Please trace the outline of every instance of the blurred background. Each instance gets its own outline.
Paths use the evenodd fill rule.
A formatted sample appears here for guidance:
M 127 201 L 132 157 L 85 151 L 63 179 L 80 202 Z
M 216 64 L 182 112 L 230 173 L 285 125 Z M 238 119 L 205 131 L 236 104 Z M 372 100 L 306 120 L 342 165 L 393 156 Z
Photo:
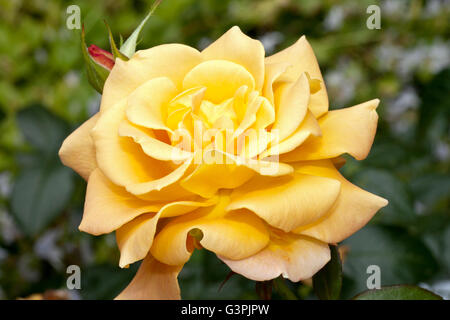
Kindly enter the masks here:
M 163 43 L 178 42 L 202 49 L 233 25 L 239 25 L 246 34 L 263 41 L 267 55 L 283 49 L 305 34 L 315 50 L 328 90 L 331 109 L 346 107 L 375 98 L 381 98 L 379 127 L 371 155 L 360 163 L 349 158 L 342 171 L 350 181 L 389 200 L 390 204 L 379 212 L 369 225 L 341 244 L 344 262 L 344 284 L 342 298 L 349 298 L 366 289 L 367 265 L 380 265 L 382 285 L 401 284 L 418 284 L 450 299 L 450 129 L 449 125 L 450 113 L 450 0 L 337 1 L 333 0 L 164 0 L 144 29 L 138 48 L 146 48 Z M 67 6 L 75 4 L 80 7 L 88 42 L 109 50 L 104 18 L 111 27 L 118 41 L 119 33 L 126 38 L 140 22 L 150 6 L 149 1 L 101 0 L 0 0 L 0 299 L 13 299 L 38 294 L 40 298 L 111 299 L 123 289 L 136 271 L 137 264 L 123 270 L 118 267 L 118 251 L 113 234 L 97 237 L 79 232 L 77 228 L 81 219 L 86 183 L 69 169 L 62 166 L 57 156 L 60 143 L 70 132 L 99 109 L 100 95 L 88 84 L 80 48 L 80 32 L 66 28 Z M 182 295 L 186 299 L 256 298 L 255 283 L 235 275 L 218 291 L 229 270 L 214 255 L 202 250 L 195 253 L 180 275 Z M 366 27 L 367 7 L 376 3 L 381 9 L 381 29 L 370 30 Z M 81 289 L 68 291 L 66 267 L 73 264 L 81 267 Z M 289 284 L 300 298 L 315 298 L 309 283 Z

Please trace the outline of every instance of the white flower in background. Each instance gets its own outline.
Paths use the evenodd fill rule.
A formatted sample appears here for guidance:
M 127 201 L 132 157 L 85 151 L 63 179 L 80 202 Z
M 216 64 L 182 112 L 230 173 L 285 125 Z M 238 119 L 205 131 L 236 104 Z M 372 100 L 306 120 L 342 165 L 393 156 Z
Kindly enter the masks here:
M 325 30 L 332 31 L 339 30 L 346 15 L 345 12 L 344 8 L 341 6 L 333 6 L 325 18 L 324 22 L 324 26 Z

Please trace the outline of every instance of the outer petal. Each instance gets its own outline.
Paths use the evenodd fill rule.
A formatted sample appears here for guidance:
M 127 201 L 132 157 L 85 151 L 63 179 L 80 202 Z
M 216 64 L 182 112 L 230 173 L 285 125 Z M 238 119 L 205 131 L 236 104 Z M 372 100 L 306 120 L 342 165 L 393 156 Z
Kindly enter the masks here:
M 218 257 L 229 266 L 231 270 L 244 276 L 249 279 L 257 281 L 264 281 L 276 278 L 280 275 L 295 282 L 312 277 L 318 271 L 330 260 L 330 254 L 328 244 L 307 237 L 291 234 L 279 232 L 273 233 L 269 245 L 258 253 L 245 259 L 239 260 L 231 260 L 221 256 Z
M 149 255 L 142 263 L 136 275 L 132 281 L 116 298 L 118 300 L 180 300 L 180 291 L 177 279 L 178 275 L 182 268 L 182 266 L 169 266 L 161 263 Z
M 65 139 L 59 151 L 59 156 L 63 164 L 73 169 L 86 180 L 88 179 L 90 174 L 97 166 L 94 143 L 91 137 L 90 132 L 97 122 L 100 114 L 97 113 L 81 125 L 81 126 Z
M 264 48 L 260 41 L 252 39 L 241 32 L 238 26 L 234 26 L 222 36 L 201 52 L 202 57 L 207 60 L 223 59 L 231 61 L 241 65 L 247 69 L 253 76 L 255 80 L 257 90 L 261 90 L 264 79 L 264 57 L 265 55 Z
M 282 51 L 279 52 L 265 59 L 266 64 L 279 63 L 284 63 L 288 62 L 293 66 L 287 70 L 284 76 L 287 80 L 293 81 L 297 80 L 302 73 L 307 72 L 312 78 L 321 80 L 321 89 L 310 97 L 309 108 L 316 118 L 327 112 L 328 108 L 328 98 L 324 82 L 320 70 L 319 66 L 313 51 L 305 36 L 302 36 L 296 43 Z
M 112 106 L 118 101 L 122 100 L 142 84 L 151 79 L 159 77 L 167 77 L 171 79 L 179 89 L 181 87 L 181 83 L 186 73 L 203 60 L 199 51 L 191 47 L 179 44 L 164 44 L 145 50 L 138 51 L 131 59 L 126 62 L 120 59 L 116 59 L 116 62 L 104 85 L 101 106 L 102 112 Z
M 282 230 L 288 232 L 302 225 L 310 224 L 323 216 L 332 206 L 338 197 L 340 190 L 340 185 L 339 181 L 332 179 L 296 173 L 291 177 L 288 176 L 268 179 L 263 177 L 256 177 L 244 185 L 234 190 L 231 196 L 232 200 L 226 210 L 233 210 L 245 208 L 254 212 L 272 226 Z
M 159 218 L 164 218 L 178 216 L 194 210 L 200 207 L 206 207 L 211 206 L 217 203 L 217 197 L 204 201 L 185 201 L 171 202 L 160 209 L 157 213 L 143 214 L 119 228 L 116 233 L 117 242 L 121 253 L 119 265 L 121 267 L 125 267 L 132 263 L 142 259 L 147 255 L 153 242 Z
M 96 158 L 99 167 L 102 171 L 114 184 L 124 186 L 131 184 L 151 181 L 167 174 L 171 169 L 163 167 L 163 162 L 159 161 L 147 156 L 142 150 L 140 146 L 128 138 L 119 136 L 119 128 L 120 124 L 125 118 L 126 101 L 122 100 L 112 107 L 102 113 L 100 118 L 91 133 L 96 146 Z M 161 169 L 163 174 L 161 175 Z
M 368 222 L 379 209 L 387 205 L 388 201 L 380 197 L 363 190 L 352 184 L 343 177 L 334 166 L 331 160 L 323 160 L 321 161 L 313 161 L 295 164 L 296 170 L 298 172 L 335 179 L 341 181 L 341 192 L 333 208 L 320 220 L 310 225 L 301 227 L 293 231 L 296 233 L 313 237 L 319 240 L 330 243 L 336 243 L 341 241 L 348 237 L 361 228 Z
M 156 212 L 164 205 L 160 204 L 153 204 L 139 199 L 128 193 L 121 187 L 115 185 L 105 177 L 99 169 L 95 169 L 89 177 L 86 195 L 83 218 L 79 227 L 80 230 L 86 232 L 96 235 L 110 233 L 141 214 L 148 212 Z
M 181 216 L 169 222 L 157 235 L 154 240 L 151 250 L 152 255 L 158 260 L 170 265 L 177 265 L 184 264 L 189 258 L 191 253 L 187 248 L 186 243 L 189 231 L 198 229 L 202 232 L 203 236 L 199 243 L 205 248 L 216 253 L 232 259 L 241 259 L 249 256 L 257 252 L 266 246 L 269 240 L 268 232 L 263 222 L 258 218 L 249 212 L 235 212 L 225 213 L 225 208 L 229 201 L 228 196 L 222 196 L 221 200 L 215 207 L 201 208 L 189 214 Z
M 319 119 L 319 123 L 322 133 L 322 137 L 311 137 L 303 144 L 298 148 L 291 152 L 286 154 L 281 157 L 282 161 L 294 161 L 313 160 L 334 158 L 344 153 L 348 153 L 358 160 L 364 159 L 368 154 L 372 145 L 376 131 L 377 126 L 378 116 L 375 110 L 380 100 L 376 99 L 355 106 L 353 107 L 331 111 Z

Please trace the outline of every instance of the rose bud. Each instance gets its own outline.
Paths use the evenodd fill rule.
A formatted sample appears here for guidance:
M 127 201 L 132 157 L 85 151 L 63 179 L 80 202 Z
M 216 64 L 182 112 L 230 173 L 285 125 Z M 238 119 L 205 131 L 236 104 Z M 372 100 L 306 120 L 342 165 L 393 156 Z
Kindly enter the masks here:
M 90 45 L 88 49 L 89 54 L 92 59 L 99 65 L 109 70 L 111 70 L 113 67 L 115 63 L 114 59 L 113 54 L 109 52 L 102 49 L 95 45 Z

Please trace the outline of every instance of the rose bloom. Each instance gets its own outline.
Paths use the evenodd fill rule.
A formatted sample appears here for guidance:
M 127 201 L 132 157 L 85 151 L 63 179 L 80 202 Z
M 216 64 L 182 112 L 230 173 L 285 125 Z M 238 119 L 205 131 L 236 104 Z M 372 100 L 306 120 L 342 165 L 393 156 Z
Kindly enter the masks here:
M 329 111 L 327 92 L 315 55 L 305 37 L 279 53 L 266 57 L 261 43 L 244 35 L 238 27 L 233 27 L 203 51 L 179 44 L 167 44 L 136 52 L 127 62 L 117 59 L 105 83 L 99 112 L 82 125 L 64 141 L 59 154 L 64 164 L 72 168 L 88 181 L 84 213 L 79 229 L 95 236 L 115 231 L 120 254 L 119 266 L 124 267 L 144 259 L 135 277 L 117 299 L 175 299 L 180 297 L 177 276 L 195 249 L 203 248 L 211 251 L 234 271 L 252 280 L 263 281 L 282 276 L 296 282 L 311 277 L 330 260 L 329 244 L 336 244 L 363 227 L 380 208 L 388 205 L 386 200 L 363 190 L 346 180 L 337 169 L 346 162 L 339 156 L 346 153 L 358 160 L 364 159 L 369 153 L 377 127 L 377 99 L 344 109 Z M 201 134 L 213 130 L 214 134 Z

